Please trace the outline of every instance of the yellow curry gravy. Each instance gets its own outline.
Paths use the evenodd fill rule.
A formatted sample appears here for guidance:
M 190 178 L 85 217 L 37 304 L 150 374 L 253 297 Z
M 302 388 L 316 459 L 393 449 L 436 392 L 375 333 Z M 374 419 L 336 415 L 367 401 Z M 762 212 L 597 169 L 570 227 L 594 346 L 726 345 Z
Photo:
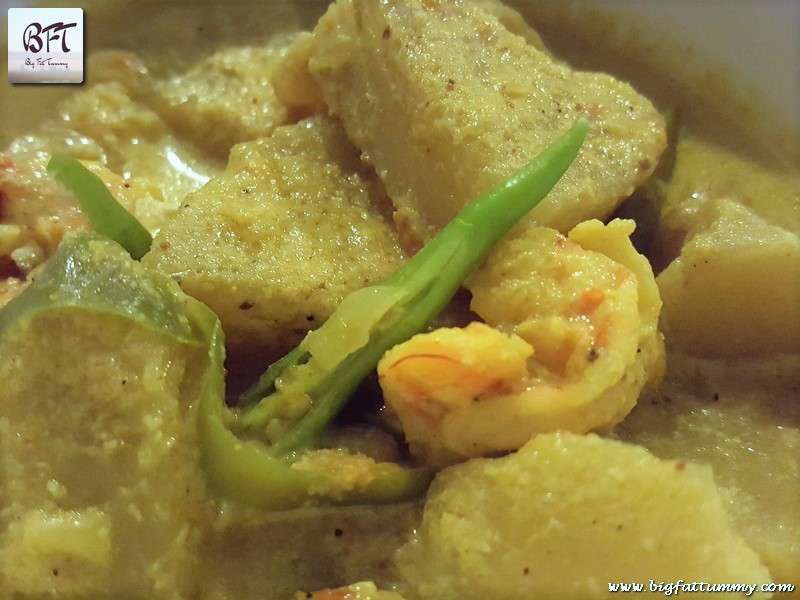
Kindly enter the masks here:
M 781 134 L 721 76 L 685 72 L 681 58 L 607 16 L 583 14 L 550 3 L 516 0 L 513 4 L 541 36 L 546 47 L 577 68 L 605 71 L 629 81 L 679 124 L 672 128 L 670 177 L 681 183 L 671 188 L 661 206 L 653 208 L 652 198 L 634 198 L 620 210 L 641 220 L 657 241 L 644 246 L 658 267 L 665 267 L 678 254 L 694 228 L 692 198 L 722 194 L 748 206 L 769 225 L 781 227 L 797 235 L 800 187 L 797 169 L 800 146 L 791 135 Z M 800 571 L 800 398 L 797 347 L 791 339 L 781 355 L 743 350 L 694 352 L 667 337 L 669 369 L 661 389 L 642 398 L 633 413 L 609 435 L 644 445 L 658 456 L 711 464 L 735 527 L 768 566 L 775 581 L 796 581 Z M 297 588 L 312 589 L 371 579 L 390 583 L 393 577 L 392 554 L 415 524 L 421 507 L 415 504 L 384 508 L 314 509 L 268 515 L 220 512 L 199 561 L 198 576 L 207 579 L 217 598 L 288 598 Z M 227 46 L 263 45 L 275 37 L 312 27 L 325 8 L 326 2 L 150 2 L 84 2 L 88 53 L 110 48 L 138 53 L 155 76 L 173 75 Z M 75 90 L 69 86 L 10 86 L 5 82 L 0 90 L 0 105 L 5 121 L 0 140 L 4 145 L 52 114 L 54 104 Z M 182 164 L 188 190 L 224 163 L 224 156 Z M 140 162 L 151 172 L 178 166 L 166 159 L 171 146 Z M 800 319 L 797 289 L 787 280 L 789 302 L 795 300 L 794 320 Z M 95 73 L 88 62 L 85 85 L 91 85 Z M 790 332 L 797 323 L 785 323 Z

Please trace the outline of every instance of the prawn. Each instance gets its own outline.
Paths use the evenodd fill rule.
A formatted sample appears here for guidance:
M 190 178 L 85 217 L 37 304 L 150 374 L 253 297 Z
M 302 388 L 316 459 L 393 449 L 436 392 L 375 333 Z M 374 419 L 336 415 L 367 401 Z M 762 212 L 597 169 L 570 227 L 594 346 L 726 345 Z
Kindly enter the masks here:
M 634 228 L 633 221 L 615 220 L 607 225 L 595 220 L 579 224 L 566 236 L 547 228 L 532 228 L 502 243 L 466 283 L 472 294 L 471 309 L 486 322 L 475 322 L 463 328 L 445 328 L 418 335 L 388 351 L 378 365 L 379 379 L 388 408 L 398 416 L 412 453 L 433 466 L 443 466 L 474 457 L 515 450 L 537 434 L 557 430 L 581 433 L 613 426 L 632 410 L 642 389 L 663 376 L 664 348 L 657 326 L 661 303 L 651 268 L 645 258 L 638 254 L 628 239 Z
M 349 586 L 332 589 L 325 589 L 311 593 L 299 592 L 295 595 L 295 600 L 403 600 L 402 596 L 395 592 L 379 590 L 374 583 L 367 581 L 363 581 Z

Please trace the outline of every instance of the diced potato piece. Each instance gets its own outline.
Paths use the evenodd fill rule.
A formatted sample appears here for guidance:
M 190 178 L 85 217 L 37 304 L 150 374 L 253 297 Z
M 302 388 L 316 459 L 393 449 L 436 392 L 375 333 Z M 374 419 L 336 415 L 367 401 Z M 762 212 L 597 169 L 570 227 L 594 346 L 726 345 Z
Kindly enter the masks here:
M 400 565 L 422 600 L 483 600 L 487 598 L 602 598 L 610 595 L 608 582 L 654 582 L 701 581 L 710 583 L 769 582 L 771 577 L 756 555 L 731 530 L 709 468 L 676 461 L 660 461 L 642 448 L 589 435 L 558 433 L 538 436 L 515 454 L 499 459 L 476 459 L 441 472 L 429 492 L 422 524 L 415 539 L 401 551 Z
M 719 200 L 709 207 L 708 228 L 700 231 L 684 246 L 680 256 L 667 267 L 657 278 L 664 304 L 663 327 L 668 346 L 694 356 L 713 358 L 738 357 L 757 357 L 777 353 L 800 353 L 800 237 L 785 230 L 771 225 L 743 206 L 727 200 Z
M 712 365 L 705 361 L 702 365 L 694 364 L 691 391 L 670 381 L 657 395 L 646 396 L 615 431 L 621 439 L 640 444 L 661 458 L 703 462 L 712 468 L 732 523 L 750 547 L 757 552 L 776 582 L 791 582 L 800 572 L 800 395 L 796 388 L 775 386 L 775 375 L 765 382 L 750 382 L 750 390 L 742 384 L 741 365 L 721 360 Z M 788 386 L 796 386 L 798 370 L 796 364 Z
M 292 118 L 299 119 L 316 114 L 321 114 L 327 111 L 321 92 L 316 82 L 308 71 L 308 62 L 315 43 L 312 34 L 308 32 L 302 32 L 289 47 L 284 58 L 274 71 L 271 80 L 277 98 L 288 110 Z
M 76 596 L 109 589 L 99 582 L 107 581 L 112 559 L 111 536 L 111 523 L 108 515 L 92 507 L 83 509 L 66 511 L 58 508 L 48 510 L 36 509 L 16 516 L 17 520 L 9 525 L 0 549 L 0 585 L 4 591 L 19 594 L 22 598 L 39 597 L 48 592 Z
M 109 156 L 114 166 L 119 165 L 118 158 L 114 153 L 121 152 L 135 138 L 137 143 L 152 142 L 167 134 L 166 126 L 156 113 L 133 100 L 123 86 L 115 81 L 96 85 L 81 93 L 70 96 L 60 106 L 60 114 L 63 124 L 95 141 Z
M 379 182 L 360 163 L 357 151 L 350 145 L 339 124 L 327 117 L 321 117 L 278 129 L 272 137 L 235 147 L 228 170 L 188 198 L 178 215 L 158 236 L 143 263 L 176 278 L 185 291 L 210 306 L 220 317 L 231 351 L 264 361 L 276 358 L 296 344 L 308 331 L 325 320 L 346 294 L 385 278 L 399 266 L 401 257 L 395 234 L 382 213 L 387 202 Z
M 202 148 L 218 158 L 226 159 L 230 150 L 235 144 L 256 139 L 269 134 L 275 127 L 284 123 L 287 118 L 286 108 L 278 101 L 269 78 L 282 58 L 284 47 L 290 40 L 282 38 L 264 47 L 243 47 L 223 50 L 202 61 L 187 72 L 176 76 L 156 86 L 164 103 L 156 109 L 180 135 L 192 140 Z
M 138 98 L 142 98 L 151 92 L 153 87 L 153 80 L 149 69 L 144 59 L 137 54 L 129 50 L 104 48 L 93 51 L 87 58 L 87 66 L 91 71 L 93 83 L 118 83 L 131 95 Z
M 311 33 L 302 32 L 287 49 L 285 58 L 273 74 L 271 81 L 280 102 L 287 107 L 293 118 L 300 118 L 325 112 L 327 108 L 319 87 L 309 71 L 308 62 L 314 51 L 316 41 Z M 543 48 L 543 43 L 540 37 L 525 21 L 519 13 L 499 0 L 468 0 L 479 5 L 485 10 L 495 15 L 502 24 L 512 32 L 525 38 L 529 43 L 538 48 Z
M 0 342 L 0 474 L 0 588 L 11 597 L 31 598 L 54 597 L 99 598 L 124 597 L 173 598 L 191 593 L 195 585 L 194 569 L 204 508 L 204 491 L 188 406 L 201 357 L 153 332 L 112 316 L 65 310 L 44 312 L 19 334 L 6 332 Z
M 88 507 L 81 513 L 60 509 L 51 514 L 40 512 L 32 512 L 19 522 L 24 549 L 31 552 L 31 558 L 54 553 L 62 553 L 94 564 L 105 565 L 110 564 L 111 554 L 111 542 L 110 538 L 111 524 L 109 516 L 101 511 Z M 12 524 L 11 530 L 18 524 Z
M 316 45 L 308 65 L 331 111 L 342 119 L 348 134 L 382 178 L 397 209 L 395 218 L 402 232 L 417 243 L 450 221 L 464 204 L 521 168 L 580 117 L 587 116 L 592 123 L 590 135 L 578 159 L 547 199 L 531 213 L 536 222 L 564 231 L 590 217 L 604 217 L 651 173 L 665 144 L 664 121 L 650 103 L 626 84 L 604 74 L 574 72 L 502 26 L 496 17 L 469 3 L 436 0 L 422 1 L 339 0 L 319 22 L 314 33 Z
M 674 171 L 667 186 L 661 225 L 670 236 L 690 235 L 698 229 L 707 226 L 704 207 L 720 199 L 725 198 L 749 208 L 768 223 L 783 228 L 800 236 L 800 172 L 793 173 L 769 168 L 687 134 L 682 134 L 678 143 Z
M 0 223 L 0 256 L 6 256 L 11 254 L 12 251 L 18 247 L 18 242 L 21 236 L 21 230 L 19 226 Z

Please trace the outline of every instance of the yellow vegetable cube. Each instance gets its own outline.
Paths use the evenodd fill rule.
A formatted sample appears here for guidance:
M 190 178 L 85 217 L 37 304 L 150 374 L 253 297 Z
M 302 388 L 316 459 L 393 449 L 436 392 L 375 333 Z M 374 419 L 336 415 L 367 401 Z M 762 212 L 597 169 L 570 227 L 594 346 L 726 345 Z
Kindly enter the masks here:
M 338 0 L 319 22 L 314 33 L 316 43 L 308 64 L 332 113 L 342 119 L 348 134 L 379 173 L 396 208 L 395 221 L 410 240 L 420 242 L 450 221 L 464 204 L 500 182 L 528 162 L 580 117 L 587 116 L 593 125 L 579 157 L 546 200 L 531 213 L 535 222 L 564 231 L 591 217 L 603 218 L 651 173 L 665 144 L 664 121 L 648 100 L 637 94 L 630 86 L 604 74 L 576 72 L 553 60 L 546 52 L 507 30 L 497 18 L 474 3 L 414 0 L 408 1 Z
M 287 120 L 287 111 L 277 98 L 270 80 L 273 70 L 281 61 L 283 45 L 289 42 L 287 38 L 277 40 L 265 47 L 245 47 L 223 50 L 202 61 L 188 71 L 157 85 L 160 100 L 156 109 L 179 134 L 186 137 L 211 154 L 225 160 L 233 145 L 265 136 Z
M 326 116 L 277 129 L 272 137 L 235 147 L 227 171 L 187 198 L 177 216 L 157 236 L 144 264 L 176 278 L 185 292 L 207 304 L 220 316 L 230 351 L 247 362 L 258 361 L 259 368 L 292 348 L 307 332 L 323 322 L 348 293 L 381 280 L 393 272 L 402 259 L 395 233 L 384 217 L 386 199 L 381 185 L 359 160 L 358 151 L 351 146 L 339 124 Z
M 678 257 L 657 278 L 664 304 L 663 327 L 667 344 L 690 355 L 709 358 L 758 357 L 781 353 L 800 354 L 800 237 L 779 227 L 771 225 L 744 206 L 725 200 L 718 200 L 709 210 L 710 225 L 691 238 Z
M 656 584 L 683 581 L 768 583 L 771 577 L 754 552 L 731 530 L 709 468 L 680 462 L 659 460 L 642 448 L 589 435 L 557 433 L 538 436 L 516 453 L 500 459 L 476 459 L 441 472 L 430 489 L 422 523 L 414 539 L 400 552 L 400 565 L 420 600 L 484 600 L 490 598 L 546 598 L 550 600 L 602 598 L 609 596 L 609 582 L 639 582 L 649 591 L 650 579 Z

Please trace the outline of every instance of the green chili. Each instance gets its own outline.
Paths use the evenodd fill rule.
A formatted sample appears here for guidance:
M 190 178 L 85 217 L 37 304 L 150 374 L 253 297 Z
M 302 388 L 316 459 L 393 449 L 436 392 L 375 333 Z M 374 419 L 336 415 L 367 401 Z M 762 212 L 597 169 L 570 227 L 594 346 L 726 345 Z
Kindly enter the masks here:
M 271 446 L 269 454 L 276 457 L 284 456 L 308 444 L 323 429 L 345 404 L 356 387 L 375 366 L 386 350 L 424 329 L 447 304 L 471 271 L 483 260 L 490 249 L 507 231 L 541 201 L 558 181 L 577 155 L 588 130 L 588 123 L 582 119 L 521 171 L 467 205 L 455 219 L 392 276 L 381 284 L 360 290 L 346 298 L 330 318 L 316 331 L 309 333 L 296 349 L 269 368 L 257 383 L 239 399 L 243 410 L 239 411 L 236 426 L 245 429 L 262 429 L 282 410 L 282 406 L 292 399 L 306 395 L 310 402 L 310 409 L 285 436 Z
M 148 252 L 152 243 L 152 237 L 146 228 L 115 199 L 101 179 L 87 169 L 78 161 L 68 155 L 55 153 L 47 165 L 47 172 L 68 189 L 75 197 L 80 207 L 96 232 L 115 241 L 125 248 L 135 260 L 139 260 Z

